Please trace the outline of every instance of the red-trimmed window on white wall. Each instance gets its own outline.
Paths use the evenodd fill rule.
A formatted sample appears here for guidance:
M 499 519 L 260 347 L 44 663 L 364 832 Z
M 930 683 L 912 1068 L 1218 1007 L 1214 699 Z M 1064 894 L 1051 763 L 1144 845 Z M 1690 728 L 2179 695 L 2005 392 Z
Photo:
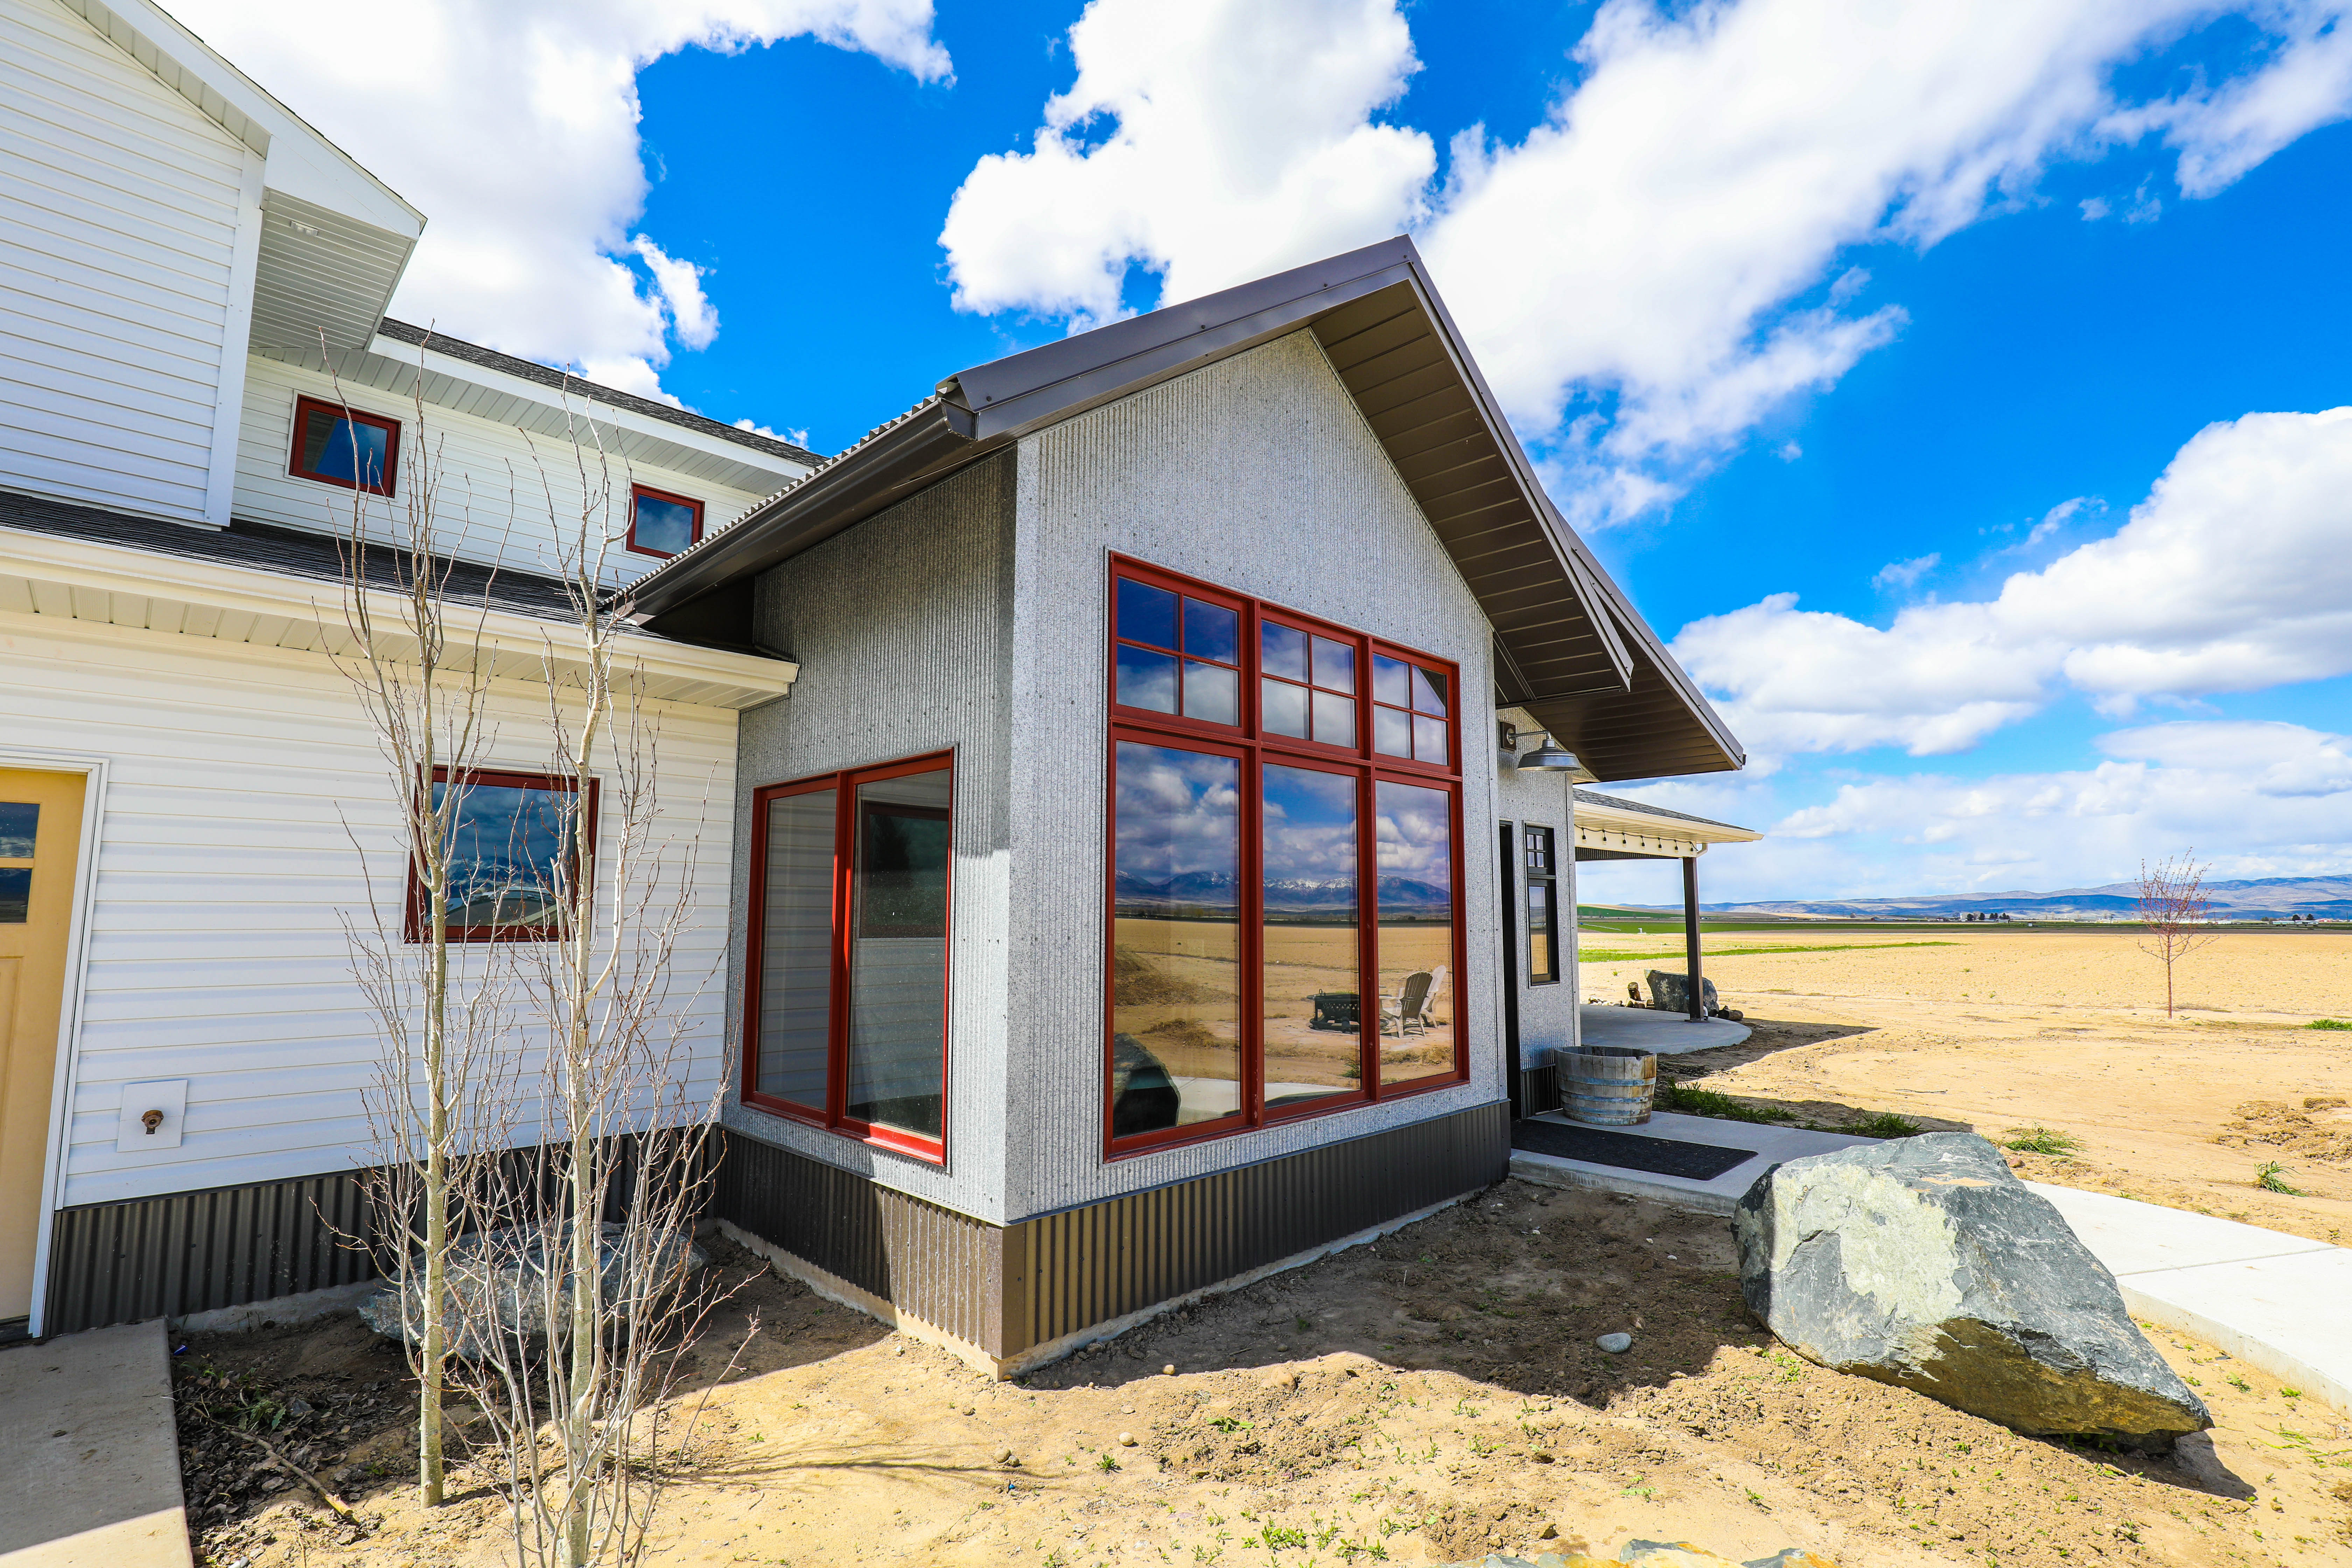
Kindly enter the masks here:
M 1139 563 L 1114 559 L 1110 588 L 1108 947 L 1106 957 L 1106 1152 L 1117 1156 L 1461 1082 L 1467 1074 L 1458 994 L 1464 961 L 1458 668 L 1449 662 Z

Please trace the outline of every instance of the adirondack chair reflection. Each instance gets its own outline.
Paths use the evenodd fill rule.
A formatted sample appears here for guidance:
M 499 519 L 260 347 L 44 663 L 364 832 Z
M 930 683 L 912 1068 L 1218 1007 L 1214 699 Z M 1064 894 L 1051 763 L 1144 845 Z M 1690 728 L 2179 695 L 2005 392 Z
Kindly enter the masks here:
M 1413 1033 L 1426 1033 L 1429 1026 L 1429 1008 L 1434 976 L 1431 971 L 1416 971 L 1405 976 L 1397 994 L 1391 997 L 1384 994 L 1381 999 L 1381 1019 L 1382 1034 L 1402 1037 Z

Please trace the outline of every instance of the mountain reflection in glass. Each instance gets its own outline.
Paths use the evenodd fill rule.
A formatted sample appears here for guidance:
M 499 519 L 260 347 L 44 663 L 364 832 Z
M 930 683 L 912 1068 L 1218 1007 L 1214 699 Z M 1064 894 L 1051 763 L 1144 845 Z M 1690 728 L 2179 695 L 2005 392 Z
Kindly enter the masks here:
M 559 924 L 572 870 L 569 853 L 572 795 L 570 791 L 478 784 L 463 784 L 450 837 L 451 860 L 445 906 L 448 926 L 477 931 L 546 931 Z M 434 811 L 442 810 L 449 785 L 437 780 L 431 787 Z
M 1452 973 L 1455 915 L 1453 893 L 1451 799 L 1444 791 L 1382 780 L 1376 786 L 1377 951 L 1380 998 L 1381 1081 L 1384 1089 L 1454 1073 L 1457 981 Z
M 1240 1110 L 1239 857 L 1241 763 L 1233 758 L 1124 741 L 1115 750 L 1111 1130 L 1116 1138 L 1226 1118 Z
M 943 769 L 861 784 L 856 790 L 850 958 L 845 1114 L 852 1119 L 934 1139 L 943 1136 L 943 1078 L 949 890 L 950 774 Z
M 1349 774 L 1270 764 L 1263 768 L 1263 1005 L 1265 1104 L 1269 1110 L 1361 1088 L 1358 781 Z

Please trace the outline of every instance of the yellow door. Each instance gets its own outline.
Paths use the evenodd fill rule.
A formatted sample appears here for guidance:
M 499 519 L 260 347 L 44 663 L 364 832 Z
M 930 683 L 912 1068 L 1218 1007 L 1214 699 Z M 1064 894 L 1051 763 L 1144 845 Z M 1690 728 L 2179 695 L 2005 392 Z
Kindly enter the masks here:
M 66 976 L 65 971 L 85 789 L 82 774 L 0 769 L 0 1334 L 32 1310 L 34 1261 Z

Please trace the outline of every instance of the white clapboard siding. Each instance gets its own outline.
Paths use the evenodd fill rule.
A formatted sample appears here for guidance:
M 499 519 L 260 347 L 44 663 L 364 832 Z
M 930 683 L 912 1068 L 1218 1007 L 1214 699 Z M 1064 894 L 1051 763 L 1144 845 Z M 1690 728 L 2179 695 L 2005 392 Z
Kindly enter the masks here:
M 428 402 L 425 407 L 424 440 L 436 468 L 436 525 L 446 550 L 468 559 L 537 572 L 560 571 L 559 527 L 577 534 L 583 491 L 580 457 L 567 439 L 534 435 Z M 347 532 L 352 522 L 352 491 L 290 474 L 296 398 L 305 395 L 401 422 L 403 482 L 411 479 L 418 423 L 415 403 L 370 386 L 339 385 L 323 374 L 257 354 L 248 360 L 237 466 L 235 516 L 283 526 Z M 632 481 L 704 502 L 706 535 L 735 519 L 761 498 L 665 469 L 614 460 L 609 470 L 614 499 L 609 525 L 625 535 L 628 489 Z M 661 563 L 660 557 L 633 553 L 616 538 L 607 556 L 607 583 L 629 582 Z M 371 536 L 390 539 L 404 513 L 398 497 L 364 499 L 361 506 Z
M 179 521 L 203 521 L 231 305 L 233 261 L 248 150 L 51 0 L 0 0 L 0 485 Z
M 395 922 L 404 874 L 387 772 L 346 679 L 320 656 L 22 615 L 0 615 L 0 767 L 13 746 L 108 758 L 78 1058 L 70 1090 L 64 1205 L 104 1202 L 334 1171 L 372 1157 L 361 1091 L 373 1080 L 381 1047 L 354 979 L 343 917 L 365 918 L 369 892 L 362 864 Z M 663 777 L 662 874 L 688 889 L 690 919 L 672 966 L 672 1009 L 688 1031 L 692 1093 L 706 1100 L 718 1086 L 730 847 L 736 715 L 726 710 L 656 703 Z M 121 1084 L 181 1077 L 190 1083 L 183 1147 L 145 1155 L 115 1151 Z M 521 682 L 498 685 L 499 763 L 530 770 L 545 757 L 541 692 Z M 614 809 L 607 784 L 603 865 L 609 865 Z

